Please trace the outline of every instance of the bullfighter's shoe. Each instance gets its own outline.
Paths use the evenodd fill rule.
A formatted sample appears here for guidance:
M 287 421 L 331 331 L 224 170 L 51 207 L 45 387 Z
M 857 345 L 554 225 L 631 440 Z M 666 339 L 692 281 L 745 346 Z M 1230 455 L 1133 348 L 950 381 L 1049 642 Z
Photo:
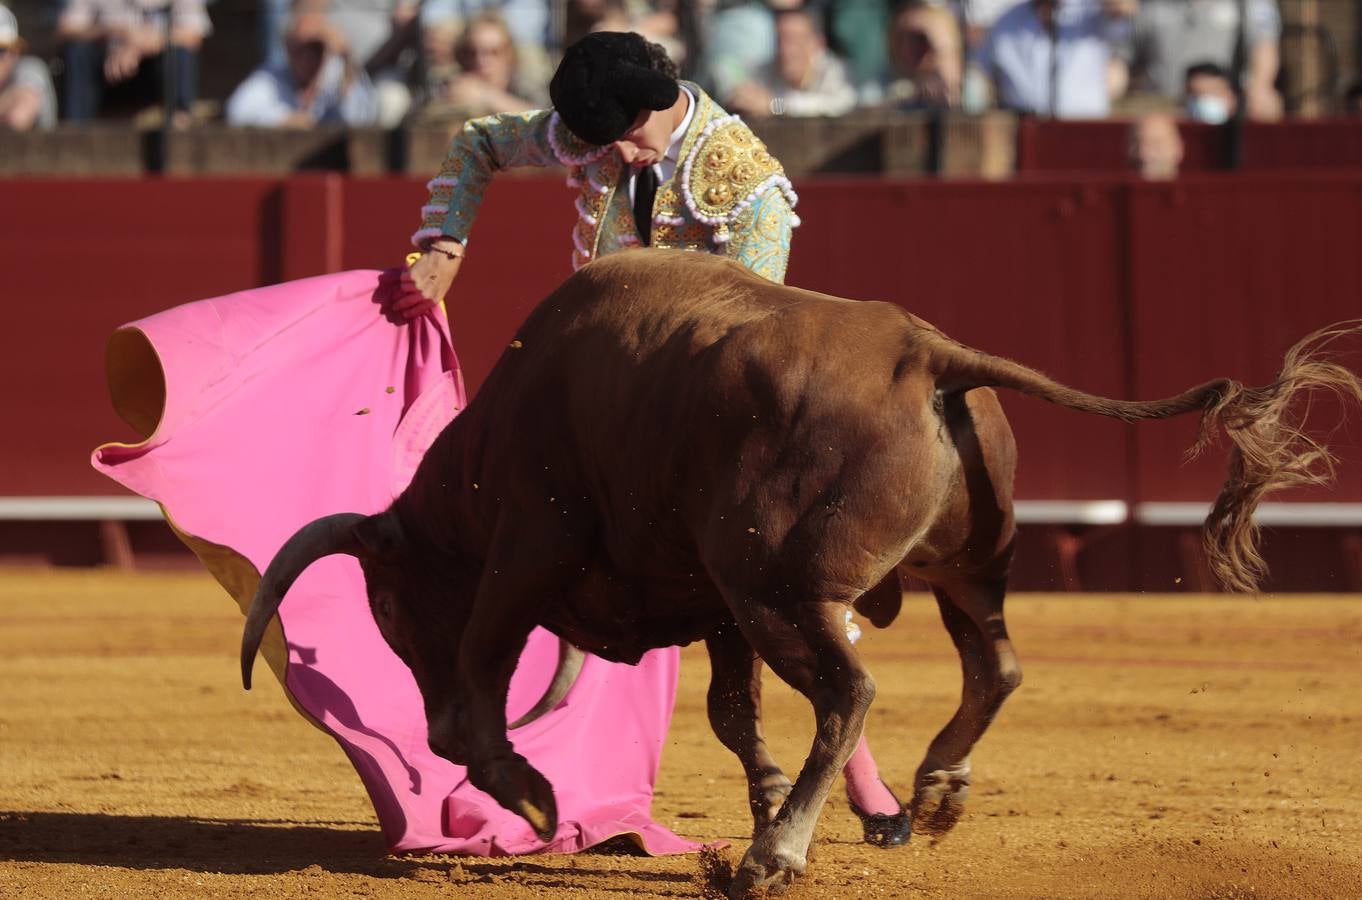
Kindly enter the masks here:
M 899 812 L 895 814 L 867 813 L 856 804 L 848 791 L 847 798 L 851 810 L 861 821 L 864 831 L 863 842 L 876 846 L 887 848 L 904 845 L 909 842 L 912 830 L 911 816 L 889 787 L 884 785 L 899 805 Z

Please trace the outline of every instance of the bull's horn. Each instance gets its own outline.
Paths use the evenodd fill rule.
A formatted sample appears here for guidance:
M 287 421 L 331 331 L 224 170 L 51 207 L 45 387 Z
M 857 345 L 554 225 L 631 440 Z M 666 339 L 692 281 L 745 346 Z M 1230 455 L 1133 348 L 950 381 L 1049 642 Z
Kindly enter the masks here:
M 285 595 L 294 582 L 309 565 L 325 556 L 338 553 L 359 555 L 361 547 L 353 533 L 354 526 L 367 517 L 354 513 L 341 513 L 320 518 L 302 527 L 279 549 L 262 576 L 248 613 L 243 632 L 241 655 L 242 682 L 245 688 L 250 690 L 253 663 L 268 624 L 277 613 Z
M 578 677 L 584 662 L 585 654 L 570 643 L 560 639 L 559 656 L 558 664 L 553 679 L 541 699 L 526 713 L 507 727 L 509 731 L 527 725 L 552 710 L 565 699 Z

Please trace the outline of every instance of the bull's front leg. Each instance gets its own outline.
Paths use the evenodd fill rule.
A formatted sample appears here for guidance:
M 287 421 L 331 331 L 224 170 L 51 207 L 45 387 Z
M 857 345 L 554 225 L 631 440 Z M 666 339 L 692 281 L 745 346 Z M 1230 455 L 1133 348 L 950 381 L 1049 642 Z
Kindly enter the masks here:
M 760 834 L 774 819 L 790 792 L 793 785 L 770 753 L 761 729 L 761 660 L 734 623 L 725 623 L 706 640 L 711 664 L 711 680 L 708 696 L 708 712 L 711 725 L 720 742 L 737 756 L 744 769 L 748 782 L 749 802 L 754 821 L 753 836 Z
M 558 816 L 552 788 L 546 778 L 515 750 L 507 735 L 506 704 L 511 677 L 531 631 L 540 622 L 546 602 L 561 595 L 574 573 L 582 570 L 582 561 L 556 532 L 550 536 L 529 533 L 534 516 L 504 516 L 494 536 L 459 651 L 456 680 L 469 781 L 507 809 L 522 816 L 542 841 L 549 842 L 557 832 Z
M 738 898 L 757 888 L 782 888 L 806 868 L 808 847 L 829 792 L 863 732 L 865 717 L 875 692 L 874 681 L 859 660 L 843 628 L 846 604 L 832 601 L 805 601 L 777 611 L 750 605 L 743 609 L 739 600 L 734 611 L 747 639 L 774 672 L 813 702 L 817 726 L 812 749 L 786 801 L 772 823 L 757 835 L 737 870 L 729 894 Z

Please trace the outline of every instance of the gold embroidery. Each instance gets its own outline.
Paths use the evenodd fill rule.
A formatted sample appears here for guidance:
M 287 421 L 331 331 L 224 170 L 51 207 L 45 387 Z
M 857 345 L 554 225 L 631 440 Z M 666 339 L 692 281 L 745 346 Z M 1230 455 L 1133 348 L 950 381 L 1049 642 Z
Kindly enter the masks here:
M 692 221 L 685 221 L 682 225 L 662 224 L 655 224 L 653 230 L 653 246 L 673 248 L 681 244 L 692 245 L 700 245 L 708 249 L 709 230 L 705 225 Z
M 711 207 L 720 208 L 727 206 L 733 198 L 733 193 L 729 185 L 721 183 L 709 187 L 704 193 L 705 200 Z
M 740 205 L 751 201 L 755 192 L 767 184 L 769 179 L 783 177 L 783 170 L 758 138 L 737 118 L 723 123 L 700 142 L 695 149 L 698 165 L 691 165 L 686 188 L 702 218 L 730 220 Z

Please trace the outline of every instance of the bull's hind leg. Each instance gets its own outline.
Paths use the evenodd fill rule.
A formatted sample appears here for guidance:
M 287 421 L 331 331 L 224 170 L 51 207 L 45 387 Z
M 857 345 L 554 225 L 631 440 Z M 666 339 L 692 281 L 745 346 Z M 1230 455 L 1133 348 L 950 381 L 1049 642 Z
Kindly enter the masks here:
M 711 664 L 711 680 L 708 696 L 708 711 L 711 725 L 720 742 L 738 757 L 748 780 L 749 802 L 754 822 L 753 837 L 765 829 L 775 817 L 792 789 L 792 784 L 770 753 L 761 728 L 761 677 L 762 661 L 733 622 L 720 626 L 706 641 Z
M 806 868 L 808 846 L 828 793 L 859 739 L 875 689 L 873 679 L 857 657 L 843 627 L 846 604 L 832 601 L 808 601 L 776 610 L 743 602 L 732 605 L 745 637 L 773 671 L 812 702 L 817 725 L 813 747 L 789 795 L 773 821 L 756 836 L 735 875 L 730 893 L 738 897 L 757 887 L 782 887 Z
M 1021 670 L 1006 630 L 1003 609 L 1006 581 L 1000 578 L 986 581 L 968 581 L 933 587 L 943 621 L 961 657 L 963 682 L 962 702 L 951 720 L 932 741 L 916 776 L 916 789 L 912 804 L 913 830 L 920 834 L 939 836 L 952 829 L 962 814 L 971 779 L 969 754 L 1011 692 L 1021 683 Z

